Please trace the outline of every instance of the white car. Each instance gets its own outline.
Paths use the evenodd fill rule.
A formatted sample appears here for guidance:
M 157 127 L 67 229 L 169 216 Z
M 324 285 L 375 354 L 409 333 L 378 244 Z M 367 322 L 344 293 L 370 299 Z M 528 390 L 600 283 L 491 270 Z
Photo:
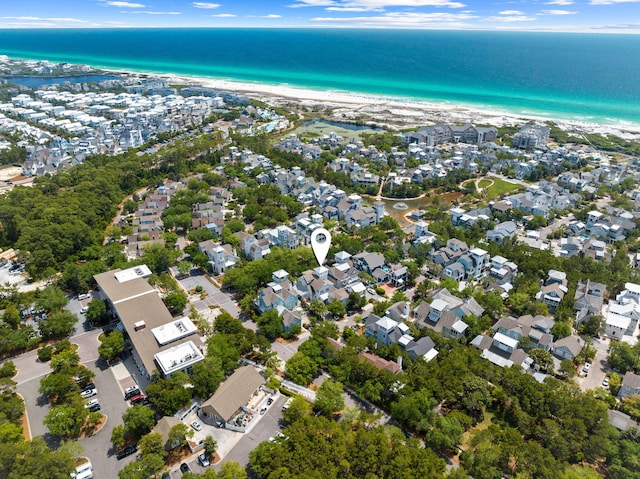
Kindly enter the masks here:
M 605 376 L 602 383 L 602 387 L 607 388 L 609 387 L 609 377 Z
M 583 368 L 583 372 L 587 375 L 590 369 L 591 365 L 589 362 L 585 362 Z
M 88 389 L 81 392 L 80 393 L 81 397 L 86 399 L 97 395 L 97 389 L 95 388 L 91 389 Z
M 210 462 L 205 453 L 201 453 L 198 457 L 198 460 L 203 467 L 208 467 L 210 464 Z
M 190 425 L 195 431 L 200 431 L 202 428 L 201 424 L 197 421 L 193 421 Z

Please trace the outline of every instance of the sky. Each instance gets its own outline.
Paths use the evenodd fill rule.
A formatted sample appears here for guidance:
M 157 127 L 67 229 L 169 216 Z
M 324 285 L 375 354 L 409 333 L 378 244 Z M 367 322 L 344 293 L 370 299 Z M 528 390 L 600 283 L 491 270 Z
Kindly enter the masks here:
M 572 31 L 627 33 L 640 33 L 640 0 L 343 0 L 220 0 L 220 3 L 179 0 L 135 0 L 131 1 L 109 0 L 29 0 L 5 1 L 0 12 L 0 28 L 106 28 L 149 27 L 260 27 L 283 28 L 386 28 L 545 31 Z

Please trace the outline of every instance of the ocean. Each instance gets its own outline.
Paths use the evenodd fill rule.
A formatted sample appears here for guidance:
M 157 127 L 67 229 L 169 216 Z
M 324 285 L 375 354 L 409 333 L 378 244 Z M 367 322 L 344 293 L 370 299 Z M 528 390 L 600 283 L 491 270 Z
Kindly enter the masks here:
M 462 31 L 306 29 L 47 29 L 41 30 L 0 30 L 0 53 L 10 57 L 90 64 L 97 67 L 145 72 L 166 73 L 327 90 L 354 92 L 370 95 L 460 105 L 519 114 L 610 124 L 640 124 L 640 35 Z

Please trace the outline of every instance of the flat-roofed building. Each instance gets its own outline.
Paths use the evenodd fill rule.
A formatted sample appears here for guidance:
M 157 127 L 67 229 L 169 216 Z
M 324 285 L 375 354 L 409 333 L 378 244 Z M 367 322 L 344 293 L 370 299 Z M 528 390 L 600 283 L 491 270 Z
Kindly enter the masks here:
M 166 377 L 178 371 L 188 372 L 192 365 L 204 359 L 201 350 L 203 343 L 197 332 L 197 328 L 189 318 L 173 318 L 157 292 L 146 280 L 152 274 L 148 267 L 143 265 L 123 270 L 114 270 L 99 274 L 94 276 L 100 290 L 106 298 L 113 312 L 121 321 L 124 329 L 133 347 L 132 356 L 141 373 L 148 379 L 157 367 Z M 187 361 L 183 360 L 188 354 L 193 355 Z M 177 348 L 188 343 L 184 348 Z

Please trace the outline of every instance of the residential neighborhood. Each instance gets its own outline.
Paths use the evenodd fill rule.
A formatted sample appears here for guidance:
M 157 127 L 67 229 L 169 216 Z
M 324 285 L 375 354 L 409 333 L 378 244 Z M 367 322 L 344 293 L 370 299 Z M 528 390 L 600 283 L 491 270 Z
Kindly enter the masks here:
M 340 434 L 367 437 L 382 428 L 441 469 L 436 478 L 462 470 L 467 476 L 487 477 L 478 458 L 508 427 L 524 448 L 531 446 L 562 471 L 597 463 L 602 471 L 624 466 L 604 460 L 609 451 L 588 438 L 606 436 L 612 444 L 631 440 L 640 419 L 640 227 L 640 157 L 598 149 L 588 142 L 560 142 L 556 125 L 528 122 L 513 128 L 439 123 L 402 131 L 342 129 L 319 134 L 296 118 L 322 123 L 303 108 L 287 112 L 243 96 L 196 85 L 175 85 L 161 77 L 124 75 L 119 78 L 30 89 L 2 80 L 8 96 L 0 105 L 0 139 L 24 154 L 23 162 L 0 168 L 21 170 L 1 184 L 0 327 L 6 340 L 0 342 L 9 400 L 24 397 L 26 442 L 41 436 L 50 448 L 55 438 L 77 442 L 85 448 L 66 477 L 151 477 L 182 477 L 182 473 L 217 474 L 232 468 L 257 474 L 266 461 L 318 431 L 345 428 Z M 5 61 L 3 71 L 96 73 L 62 63 Z M 331 235 L 325 259 L 313 256 L 312 232 Z M 558 438 L 572 433 L 573 444 L 556 450 L 545 438 L 551 429 Z M 517 475 L 522 468 L 491 466 L 497 477 Z M 566 421 L 582 424 L 578 432 L 565 429 Z

